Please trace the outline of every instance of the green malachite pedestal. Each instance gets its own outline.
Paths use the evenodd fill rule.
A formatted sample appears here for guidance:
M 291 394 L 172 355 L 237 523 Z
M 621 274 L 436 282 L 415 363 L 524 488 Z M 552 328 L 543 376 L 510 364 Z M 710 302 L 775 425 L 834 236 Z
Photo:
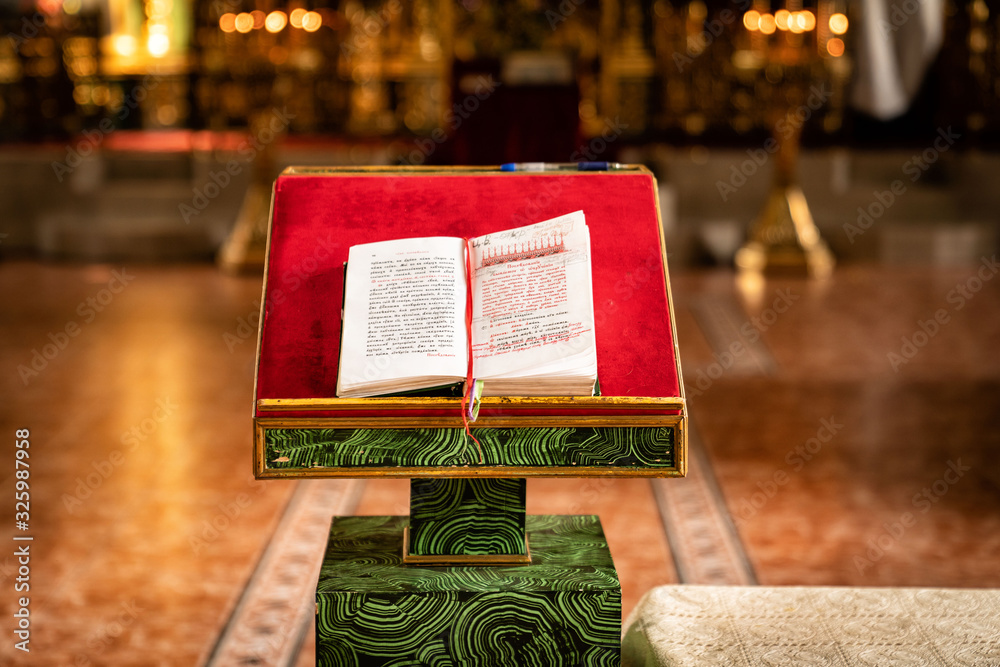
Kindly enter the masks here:
M 531 564 L 510 566 L 415 566 L 403 564 L 403 530 L 409 518 L 397 517 L 334 517 L 317 588 L 317 664 L 325 666 L 366 665 L 540 665 L 616 665 L 620 664 L 621 589 L 598 517 L 594 516 L 526 516 L 526 528 L 531 550 Z
M 477 564 L 528 563 L 528 552 L 525 526 L 526 480 L 514 478 L 480 479 L 454 478 L 411 479 L 410 516 L 405 563 Z

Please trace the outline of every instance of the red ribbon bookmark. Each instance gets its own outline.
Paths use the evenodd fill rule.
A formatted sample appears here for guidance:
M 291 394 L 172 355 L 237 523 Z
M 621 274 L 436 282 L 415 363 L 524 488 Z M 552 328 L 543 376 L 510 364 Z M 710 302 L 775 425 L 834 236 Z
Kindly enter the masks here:
M 470 417 L 471 407 L 467 409 L 470 397 L 474 391 L 475 383 L 473 376 L 472 329 L 473 312 L 472 291 L 473 270 L 472 265 L 473 252 L 470 239 L 466 239 L 466 254 L 467 286 L 466 315 L 465 320 L 466 324 L 468 365 L 465 389 L 464 389 L 461 408 L 464 428 L 467 435 L 476 443 L 479 455 L 479 465 L 484 463 L 481 443 L 472 433 L 470 427 Z

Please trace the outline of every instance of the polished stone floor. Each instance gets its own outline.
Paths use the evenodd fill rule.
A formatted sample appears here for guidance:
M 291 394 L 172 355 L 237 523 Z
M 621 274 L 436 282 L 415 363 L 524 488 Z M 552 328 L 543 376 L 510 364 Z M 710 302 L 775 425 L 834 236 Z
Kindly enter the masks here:
M 671 279 L 692 422 L 692 461 L 699 473 L 684 480 L 530 480 L 528 490 L 531 513 L 595 513 L 601 516 L 622 583 L 626 615 L 647 588 L 670 582 L 812 585 L 997 587 L 1000 583 L 1000 268 L 988 261 L 962 268 L 843 266 L 825 283 L 785 280 L 738 282 L 728 270 L 675 270 Z M 252 481 L 250 416 L 255 342 L 247 321 L 258 311 L 259 278 L 224 276 L 210 266 L 92 266 L 0 262 L 0 417 L 6 473 L 0 474 L 4 549 L 0 554 L 1 664 L 76 665 L 158 665 L 235 664 L 227 643 L 256 631 L 305 638 L 273 652 L 309 664 L 312 642 L 262 590 L 287 563 L 280 556 L 305 497 L 340 498 L 330 511 L 403 514 L 408 506 L 406 481 L 370 482 L 349 487 L 299 487 L 297 482 Z M 26 531 L 15 525 L 15 432 L 30 430 L 30 509 Z M 30 654 L 15 650 L 14 614 L 22 595 L 30 595 Z M 15 549 L 30 544 L 30 574 L 19 573 Z M 264 650 L 255 664 L 280 664 Z M 265 612 L 248 615 L 253 597 Z

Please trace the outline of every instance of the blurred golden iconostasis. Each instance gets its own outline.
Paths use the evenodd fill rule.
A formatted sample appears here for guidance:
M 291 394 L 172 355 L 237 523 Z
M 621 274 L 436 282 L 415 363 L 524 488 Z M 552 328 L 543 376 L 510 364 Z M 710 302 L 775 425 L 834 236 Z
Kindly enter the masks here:
M 670 318 L 690 428 L 690 465 L 685 479 L 533 478 L 527 482 L 525 513 L 598 515 L 614 555 L 624 623 L 650 589 L 678 583 L 770 591 L 772 586 L 1000 588 L 1000 307 L 1000 233 L 1000 0 L 6 0 L 0 0 L 0 355 L 4 369 L 9 486 L 15 485 L 11 433 L 31 435 L 31 532 L 7 522 L 14 539 L 31 539 L 31 647 L 43 665 L 137 665 L 165 659 L 179 664 L 314 665 L 317 575 L 333 516 L 407 515 L 411 488 L 407 479 L 253 479 L 251 390 L 256 380 L 266 231 L 274 180 L 285 167 L 437 167 L 541 162 L 569 171 L 577 161 L 646 165 L 655 176 L 670 289 Z M 305 254 L 272 284 L 275 303 L 304 285 L 340 287 L 339 277 Z M 621 259 L 625 277 L 595 309 L 597 323 L 642 289 L 660 289 L 646 263 L 631 271 Z M 301 311 L 309 345 L 324 345 L 341 299 Z M 338 373 L 311 350 L 299 351 L 304 382 L 332 394 Z M 22 608 L 12 560 L 3 565 L 9 615 Z M 985 620 L 930 595 L 942 619 Z M 896 625 L 881 624 L 873 636 L 898 649 Z M 633 342 L 648 331 L 633 322 L 614 334 Z M 523 224 L 541 207 L 525 193 Z M 948 632 L 942 638 L 981 639 L 983 631 Z M 16 660 L 13 641 L 0 650 L 0 665 Z M 333 232 L 315 250 L 346 242 Z
M 3 4 L 0 49 L 0 140 L 6 209 L 15 211 L 0 252 L 99 260 L 126 254 L 165 259 L 217 255 L 225 268 L 260 267 L 270 183 L 284 165 L 425 165 L 596 160 L 646 163 L 660 176 L 666 229 L 680 257 L 757 268 L 804 268 L 814 276 L 829 273 L 837 256 L 870 260 L 940 246 L 931 218 L 961 232 L 960 255 L 996 242 L 985 212 L 996 209 L 984 176 L 1000 128 L 998 15 L 984 0 L 897 4 L 866 14 L 866 0 L 600 1 L 383 0 L 379 2 L 284 0 L 44 0 Z M 893 191 L 894 174 L 912 153 L 919 161 L 900 183 L 922 192 L 889 213 L 875 234 L 863 234 Z M 939 13 L 940 34 L 918 28 Z

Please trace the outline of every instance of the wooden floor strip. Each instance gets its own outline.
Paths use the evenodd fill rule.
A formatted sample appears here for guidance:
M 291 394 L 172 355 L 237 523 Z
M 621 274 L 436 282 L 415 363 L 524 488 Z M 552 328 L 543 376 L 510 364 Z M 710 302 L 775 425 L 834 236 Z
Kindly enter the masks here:
M 680 582 L 685 584 L 752 585 L 757 583 L 756 576 L 741 539 L 733 524 L 707 455 L 695 429 L 689 429 L 689 464 L 687 477 L 651 480 Z
M 693 297 L 689 307 L 699 328 L 715 354 L 716 360 L 723 364 L 726 374 L 744 376 L 771 376 L 777 371 L 777 363 L 754 324 L 736 298 L 726 294 Z M 738 342 L 743 344 L 739 354 L 731 355 L 730 350 L 732 345 Z
M 263 666 L 286 667 L 294 664 L 315 611 L 314 593 L 318 572 L 324 553 L 332 515 L 346 515 L 355 509 L 363 483 L 359 480 L 304 480 L 299 481 L 273 537 L 261 558 L 240 600 L 222 633 L 207 664 L 212 667 Z

